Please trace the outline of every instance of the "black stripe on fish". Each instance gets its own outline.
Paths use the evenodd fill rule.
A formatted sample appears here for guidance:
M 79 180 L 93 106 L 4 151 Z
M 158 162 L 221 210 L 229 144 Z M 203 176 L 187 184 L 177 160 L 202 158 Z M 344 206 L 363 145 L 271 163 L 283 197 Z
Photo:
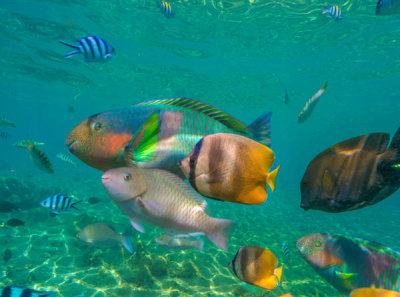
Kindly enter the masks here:
M 12 288 L 11 286 L 7 286 L 4 288 L 3 289 L 1 296 L 2 297 L 11 297 L 12 292 Z
M 197 192 L 198 190 L 196 184 L 196 178 L 195 171 L 197 163 L 197 160 L 200 153 L 201 148 L 203 141 L 203 137 L 196 145 L 194 148 L 193 152 L 189 160 L 189 166 L 190 168 L 188 181 Z
M 102 59 L 101 52 L 99 48 L 99 44 L 98 44 L 96 39 L 92 36 L 90 36 L 87 38 L 92 50 L 94 56 L 92 57 L 95 59 Z
M 93 61 L 96 58 L 95 55 L 94 49 L 90 39 L 91 38 L 87 37 L 86 36 L 85 41 L 89 48 L 92 56 Z
M 69 209 L 71 205 L 72 199 L 68 197 L 67 200 L 68 198 L 68 202 L 66 208 L 67 209 Z
M 63 199 L 62 202 L 61 209 L 64 210 L 65 208 L 65 204 L 67 200 L 68 199 Z
M 104 59 L 104 57 L 107 51 L 106 46 L 105 48 L 105 52 L 103 53 L 102 49 L 102 45 L 104 45 L 104 43 L 102 39 L 96 36 L 92 37 L 94 38 L 96 45 L 98 49 L 99 54 L 99 56 L 100 54 L 99 59 Z
M 60 209 L 60 205 L 59 204 L 61 201 L 63 197 L 61 195 L 57 195 L 56 199 L 55 208 L 56 209 Z
M 82 40 L 79 40 L 79 44 L 80 43 L 83 50 L 83 53 L 86 59 L 89 59 L 89 55 L 88 57 L 89 51 L 87 47 L 87 44 L 84 39 L 80 39 Z
M 26 288 L 27 289 L 24 289 L 19 297 L 31 297 L 33 296 L 32 292 L 34 292 L 30 289 Z

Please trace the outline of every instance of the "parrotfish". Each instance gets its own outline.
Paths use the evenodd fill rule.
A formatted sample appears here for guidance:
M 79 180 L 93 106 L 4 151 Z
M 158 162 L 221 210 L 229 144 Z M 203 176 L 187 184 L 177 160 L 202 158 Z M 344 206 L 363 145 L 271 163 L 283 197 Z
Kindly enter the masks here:
M 266 183 L 274 190 L 275 186 L 275 180 L 279 167 L 269 173 L 275 157 L 273 151 L 268 147 L 253 140 L 240 135 L 224 133 L 218 133 L 203 137 L 196 145 L 191 153 L 180 162 L 178 164 L 193 187 L 202 195 L 219 200 L 227 201 L 246 204 L 259 204 L 265 201 L 267 196 Z
M 362 288 L 354 291 L 350 294 L 350 297 L 400 297 L 400 293 L 398 292 L 393 291 L 389 290 L 372 288 Z
M 393 138 L 389 147 L 390 134 L 384 133 L 373 133 L 346 140 L 327 149 L 315 157 L 308 166 L 301 182 L 301 207 L 306 210 L 315 209 L 330 212 L 339 212 L 357 209 L 377 203 L 394 193 L 400 186 L 400 169 L 398 165 L 400 161 L 400 127 Z
M 326 81 L 325 83 L 321 88 L 320 90 L 319 90 L 307 101 L 302 110 L 298 116 L 298 123 L 302 123 L 310 117 L 315 107 L 319 101 L 320 98 L 327 88 L 328 87 L 328 83 Z
M 277 267 L 278 261 L 274 254 L 269 250 L 265 248 L 254 246 L 246 246 L 239 249 L 233 260 L 228 264 L 238 278 L 246 283 L 270 290 L 276 288 L 281 280 L 283 266 Z
M 123 234 L 117 234 L 113 228 L 108 225 L 104 223 L 97 223 L 86 226 L 75 236 L 80 240 L 86 243 L 95 247 L 105 248 L 109 248 L 115 246 L 116 242 L 122 244 L 129 253 L 133 253 L 133 247 L 131 238 L 131 234 L 130 230 L 129 230 Z
M 303 257 L 313 268 L 342 294 L 349 295 L 351 291 L 361 288 L 379 288 L 397 291 L 400 291 L 400 253 L 378 243 L 355 237 L 330 234 L 317 233 L 305 236 L 298 240 L 297 247 L 300 253 Z
M 205 213 L 206 204 L 205 200 L 186 183 L 177 176 L 162 170 L 150 169 L 146 169 L 135 166 L 133 167 L 112 169 L 104 173 L 102 177 L 103 184 L 107 192 L 115 203 L 129 218 L 134 228 L 140 232 L 144 232 L 143 222 L 157 226 L 161 228 L 168 234 L 180 233 L 202 232 L 214 243 L 223 249 L 227 249 L 227 244 L 233 228 L 234 222 L 229 220 L 213 218 L 209 216 Z
M 72 153 L 84 162 L 93 167 L 105 171 L 112 168 L 128 166 L 132 164 L 137 164 L 142 167 L 163 169 L 178 174 L 182 174 L 177 164 L 181 160 L 192 151 L 197 142 L 205 135 L 224 132 L 243 135 L 266 145 L 270 143 L 270 119 L 271 113 L 265 113 L 252 124 L 247 126 L 218 109 L 203 103 L 184 98 L 151 101 L 137 104 L 130 107 L 105 112 L 93 115 L 76 126 L 67 137 L 66 144 Z
M 400 0 L 379 0 L 376 7 L 376 14 L 379 15 L 389 15 L 396 14 L 400 13 Z
M 99 61 L 100 62 L 108 61 L 115 53 L 115 49 L 105 40 L 97 36 L 87 36 L 79 39 L 78 42 L 80 44 L 73 44 L 60 40 L 59 42 L 64 45 L 71 47 L 75 50 L 65 55 L 64 58 L 69 58 L 75 55 L 80 54 L 84 54 L 84 61 L 89 62 Z

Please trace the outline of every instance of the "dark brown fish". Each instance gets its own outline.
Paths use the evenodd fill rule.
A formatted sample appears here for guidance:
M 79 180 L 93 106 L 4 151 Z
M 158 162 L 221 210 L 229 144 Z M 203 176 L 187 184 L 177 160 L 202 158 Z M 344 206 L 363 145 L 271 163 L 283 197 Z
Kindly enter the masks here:
M 394 193 L 400 186 L 400 127 L 388 147 L 390 135 L 386 133 L 373 133 L 349 139 L 331 147 L 321 153 L 311 161 L 303 177 L 301 184 L 301 207 L 306 210 L 311 209 L 322 210 L 328 212 L 339 212 L 357 209 L 377 203 Z
M 88 200 L 89 203 L 92 204 L 96 204 L 101 201 L 99 198 L 95 197 L 90 197 Z
M 12 253 L 10 249 L 6 249 L 4 253 L 3 254 L 3 258 L 4 262 L 8 263 L 7 262 L 12 258 Z
M 0 199 L 0 212 L 5 212 L 3 213 L 11 212 L 11 211 L 20 209 L 21 208 L 11 202 L 5 201 L 1 201 Z
M 21 220 L 15 218 L 11 218 L 13 219 L 9 219 L 7 222 L 7 225 L 13 227 L 15 227 L 25 225 L 25 222 Z

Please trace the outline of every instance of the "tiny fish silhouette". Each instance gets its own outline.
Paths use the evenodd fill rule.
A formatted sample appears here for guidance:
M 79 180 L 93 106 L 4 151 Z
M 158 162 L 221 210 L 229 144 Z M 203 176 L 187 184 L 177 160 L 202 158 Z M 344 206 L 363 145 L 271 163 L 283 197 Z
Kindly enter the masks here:
M 3 258 L 4 262 L 8 263 L 7 262 L 12 258 L 12 253 L 10 249 L 6 249 L 4 253 L 3 254 Z

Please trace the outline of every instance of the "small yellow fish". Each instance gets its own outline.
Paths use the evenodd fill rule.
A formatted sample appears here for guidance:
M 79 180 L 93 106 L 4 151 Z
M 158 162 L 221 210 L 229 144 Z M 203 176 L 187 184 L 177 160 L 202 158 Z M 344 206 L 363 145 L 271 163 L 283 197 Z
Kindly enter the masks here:
M 328 87 L 328 82 L 325 82 L 321 89 L 308 100 L 300 113 L 298 117 L 298 122 L 301 123 L 308 119 L 308 118 L 312 113 L 314 109 L 317 104 L 319 99 Z
M 350 297 L 400 297 L 400 293 L 398 292 L 383 289 L 373 288 L 362 288 L 360 289 L 354 290 L 350 295 Z
M 246 246 L 239 249 L 233 260 L 229 264 L 235 275 L 241 280 L 247 283 L 269 290 L 276 288 L 281 280 L 283 266 L 277 267 L 278 261 L 275 255 L 269 250 L 265 248 L 254 246 Z
M 266 146 L 259 143 L 253 140 L 240 135 L 225 133 L 218 133 L 203 137 L 196 145 L 193 151 L 180 162 L 178 164 L 194 189 L 203 195 L 214 199 L 246 204 L 259 204 L 265 201 L 267 196 L 266 183 L 274 190 L 276 177 L 279 167 L 271 172 L 268 172 L 273 164 L 275 157 L 273 151 Z
M 159 9 L 160 7 L 162 12 L 166 17 L 171 17 L 175 15 L 175 13 L 172 9 L 171 5 L 167 2 L 162 0 L 158 5 Z
M 31 141 L 35 147 L 42 146 L 43 146 L 46 144 L 42 142 L 38 142 L 33 140 L 21 140 L 15 143 L 14 144 L 15 147 L 22 148 L 26 148 L 30 145 Z
M 35 146 L 31 140 L 27 146 L 26 146 L 30 153 L 31 158 L 36 166 L 41 170 L 51 174 L 54 173 L 53 167 L 45 153 L 36 147 Z
M 4 118 L 0 118 L 0 127 L 14 127 L 14 128 L 16 127 L 16 123 L 14 122 L 12 122 Z

